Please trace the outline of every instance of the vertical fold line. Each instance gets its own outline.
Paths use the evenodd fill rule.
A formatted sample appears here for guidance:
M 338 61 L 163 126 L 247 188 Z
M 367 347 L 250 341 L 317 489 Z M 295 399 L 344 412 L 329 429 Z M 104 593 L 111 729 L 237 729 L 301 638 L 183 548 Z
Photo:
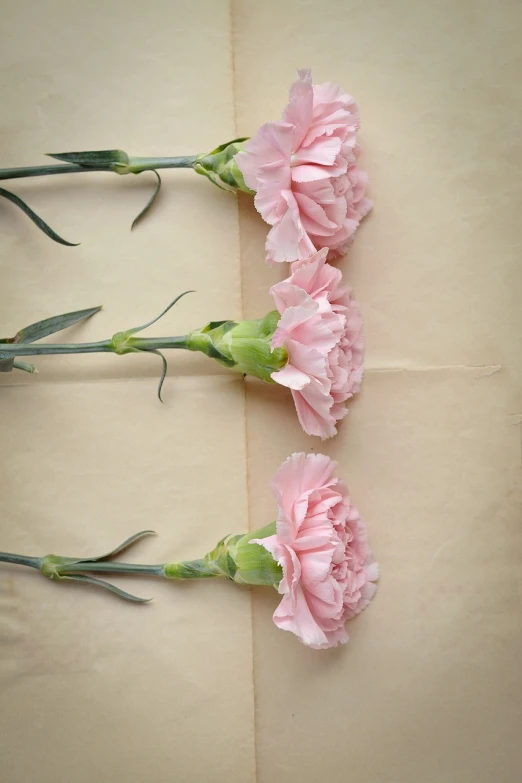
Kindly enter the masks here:
M 236 36 L 235 17 L 236 0 L 229 0 L 230 48 L 230 63 L 234 134 L 235 138 L 243 132 L 238 128 L 237 95 L 237 77 L 235 53 L 235 40 Z M 257 783 L 258 777 L 257 730 L 257 704 L 256 691 L 254 633 L 254 601 L 252 589 L 250 589 L 251 638 L 252 664 L 251 674 L 252 680 L 253 712 L 253 746 L 254 782 Z M 246 382 L 243 382 L 244 401 L 243 406 L 244 429 L 245 461 L 246 507 L 248 529 L 251 530 L 250 511 L 250 488 L 251 476 L 249 454 L 249 440 L 247 408 L 248 404 L 248 391 Z M 244 304 L 245 303 L 243 269 L 241 231 L 240 221 L 239 196 L 236 196 L 238 264 L 240 316 L 245 319 Z

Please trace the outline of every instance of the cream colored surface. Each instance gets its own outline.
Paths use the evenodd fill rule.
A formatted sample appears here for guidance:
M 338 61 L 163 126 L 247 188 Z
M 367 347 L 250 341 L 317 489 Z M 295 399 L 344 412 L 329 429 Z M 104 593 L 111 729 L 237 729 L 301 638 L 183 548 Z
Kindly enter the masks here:
M 375 207 L 341 266 L 359 299 L 365 319 L 368 369 L 363 389 L 336 439 L 323 444 L 302 434 L 285 391 L 230 377 L 201 357 L 171 354 L 164 407 L 155 400 L 157 357 L 86 356 L 37 360 L 40 376 L 0 375 L 3 455 L 0 488 L 1 548 L 31 554 L 100 552 L 144 526 L 159 532 L 128 557 L 147 561 L 196 556 L 227 532 L 265 524 L 275 513 L 268 480 L 281 460 L 297 449 L 323 450 L 336 459 L 366 520 L 383 575 L 372 606 L 350 627 L 350 645 L 327 653 L 309 651 L 270 622 L 276 596 L 258 589 L 252 597 L 232 586 L 205 583 L 182 586 L 126 579 L 129 589 L 156 598 L 148 607 L 125 605 L 95 591 L 66 589 L 14 567 L 0 569 L 0 733 L 2 781 L 168 780 L 252 782 L 363 779 L 369 783 L 518 783 L 522 758 L 518 736 L 522 718 L 521 519 L 520 206 L 520 4 L 513 2 L 317 2 L 149 3 L 96 2 L 86 5 L 47 1 L 4 4 L 0 72 L 2 165 L 37 163 L 44 151 L 120 146 L 133 154 L 181 154 L 204 150 L 279 116 L 296 67 L 312 66 L 316 81 L 335 80 L 358 97 L 363 123 L 361 138 Z M 0 328 L 4 335 L 48 314 L 104 303 L 104 310 L 67 339 L 97 339 L 148 320 L 182 289 L 198 288 L 154 328 L 155 333 L 177 333 L 211 318 L 262 315 L 270 305 L 267 288 L 283 274 L 262 264 L 266 228 L 245 196 L 236 201 L 188 172 L 166 172 L 161 199 L 150 216 L 131 236 L 127 227 L 153 187 L 150 179 L 96 175 L 10 183 L 66 238 L 84 243 L 74 250 L 52 244 L 9 204 L 0 205 L 1 242 Z

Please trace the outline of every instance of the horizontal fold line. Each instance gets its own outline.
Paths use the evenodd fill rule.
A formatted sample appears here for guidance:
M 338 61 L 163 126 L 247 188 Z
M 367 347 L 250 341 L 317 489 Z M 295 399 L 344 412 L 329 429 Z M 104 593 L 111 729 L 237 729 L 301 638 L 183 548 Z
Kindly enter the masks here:
M 25 386 L 71 384 L 111 383 L 136 381 L 140 382 L 145 381 L 149 382 L 157 380 L 157 375 L 107 376 L 87 377 L 55 377 L 47 380 L 43 374 L 39 374 L 37 381 L 23 380 L 12 382 L 0 382 L 0 389 L 18 386 Z M 365 366 L 365 374 L 374 373 L 442 372 L 451 371 L 481 371 L 484 378 L 494 374 L 510 366 L 508 365 L 437 365 L 415 366 L 383 365 L 381 366 Z M 193 373 L 172 375 L 170 378 L 167 374 L 166 382 L 190 378 L 224 378 L 228 377 L 238 381 L 242 379 L 240 375 L 225 371 L 211 373 Z

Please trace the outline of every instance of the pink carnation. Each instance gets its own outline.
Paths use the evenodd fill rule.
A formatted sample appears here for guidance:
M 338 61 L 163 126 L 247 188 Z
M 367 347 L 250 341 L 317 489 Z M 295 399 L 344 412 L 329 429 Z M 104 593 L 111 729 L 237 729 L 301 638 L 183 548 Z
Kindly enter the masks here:
M 293 265 L 290 277 L 272 287 L 271 292 L 281 317 L 272 339 L 272 350 L 283 345 L 288 350 L 288 363 L 280 371 L 272 373 L 272 380 L 291 389 L 299 420 L 305 432 L 325 439 L 336 434 L 336 423 L 347 414 L 345 402 L 359 390 L 363 374 L 363 343 L 362 322 L 358 306 L 351 297 L 350 289 L 342 284 L 342 273 L 326 262 L 327 250 L 323 249 L 309 258 Z
M 272 482 L 272 489 L 279 507 L 276 534 L 266 538 L 252 540 L 268 550 L 283 569 L 283 577 L 278 589 L 283 597 L 272 618 L 279 628 L 293 632 L 306 644 L 319 650 L 349 641 L 343 624 L 367 607 L 376 590 L 378 567 L 368 545 L 366 527 L 357 510 L 351 503 L 347 489 L 334 475 L 337 464 L 325 455 L 300 453 L 290 456 L 277 471 Z
M 235 157 L 247 186 L 255 192 L 255 205 L 265 221 L 272 226 L 266 241 L 267 262 L 299 261 L 325 246 L 331 259 L 346 251 L 361 220 L 373 206 L 365 196 L 368 175 L 357 166 L 359 151 L 355 135 L 359 127 L 359 115 L 355 100 L 333 84 L 312 85 L 311 70 L 301 70 L 290 90 L 289 102 L 280 122 L 267 122 Z

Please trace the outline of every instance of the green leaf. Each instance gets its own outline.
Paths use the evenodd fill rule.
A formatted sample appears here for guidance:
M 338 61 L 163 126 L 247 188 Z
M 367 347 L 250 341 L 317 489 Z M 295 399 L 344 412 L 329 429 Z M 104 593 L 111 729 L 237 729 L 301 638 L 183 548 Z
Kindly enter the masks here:
M 81 559 L 76 559 L 74 562 L 80 563 L 101 562 L 109 559 L 123 552 L 132 546 L 136 542 L 149 535 L 156 535 L 155 531 L 151 530 L 143 530 L 126 539 L 123 543 L 119 545 L 107 553 L 100 556 Z
M 85 167 L 95 167 L 106 166 L 108 170 L 111 170 L 113 164 L 129 164 L 129 157 L 123 150 L 103 150 L 101 151 L 88 151 L 48 154 L 48 156 L 58 160 L 76 164 Z
M 105 581 L 86 575 L 77 575 L 73 576 L 62 576 L 61 580 L 72 581 L 87 584 L 89 584 L 103 588 L 113 593 L 119 597 L 132 602 L 141 603 L 146 603 L 151 601 L 152 599 L 143 598 L 135 596 Z
M 13 340 L 8 342 L 21 343 L 27 343 L 34 342 L 46 336 L 56 333 L 92 316 L 101 310 L 100 306 L 67 313 L 56 316 L 37 322 L 26 327 L 19 331 Z
M 35 224 L 42 231 L 50 238 L 60 244 L 67 246 L 76 246 L 80 243 L 72 243 L 65 240 L 61 237 L 42 219 L 19 197 L 3 188 L 0 188 L 0 196 L 2 196 L 20 208 Z
M 188 294 L 196 292 L 193 290 L 187 290 L 179 295 L 157 316 L 148 322 L 138 327 L 131 328 L 122 334 L 129 335 L 133 335 L 139 332 L 144 330 L 152 325 L 162 318 L 178 301 Z
M 159 194 L 161 187 L 162 182 L 159 174 L 156 170 L 152 170 L 157 178 L 157 184 L 153 193 L 149 200 L 145 206 L 136 217 L 133 222 L 131 226 L 132 231 L 142 217 L 146 214 L 156 199 Z

